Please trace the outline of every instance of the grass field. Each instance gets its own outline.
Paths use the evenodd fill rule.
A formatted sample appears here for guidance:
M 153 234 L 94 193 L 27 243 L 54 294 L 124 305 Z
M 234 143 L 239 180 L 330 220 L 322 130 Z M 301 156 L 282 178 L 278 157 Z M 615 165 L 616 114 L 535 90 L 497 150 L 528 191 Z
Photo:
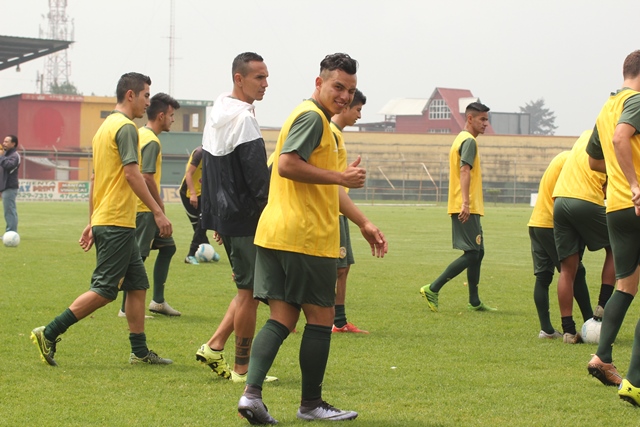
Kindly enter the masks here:
M 351 228 L 357 262 L 351 269 L 346 306 L 349 320 L 372 333 L 367 336 L 334 335 L 323 397 L 337 407 L 359 411 L 360 417 L 348 425 L 381 427 L 420 426 L 589 426 L 606 424 L 635 426 L 640 423 L 640 412 L 618 398 L 614 388 L 604 386 L 587 375 L 586 364 L 597 347 L 538 340 L 539 327 L 532 297 L 533 281 L 527 225 L 531 207 L 489 206 L 483 221 L 486 248 L 479 295 L 488 304 L 500 308 L 496 313 L 467 312 L 466 275 L 450 281 L 440 293 L 440 313 L 429 312 L 417 289 L 433 279 L 460 253 L 451 249 L 450 222 L 443 207 L 365 206 L 361 207 L 385 233 L 389 241 L 389 254 L 382 260 L 373 258 L 355 227 Z M 146 322 L 149 347 L 175 362 L 170 366 L 130 366 L 127 321 L 117 317 L 119 300 L 73 326 L 58 345 L 56 369 L 42 363 L 28 336 L 32 328 L 48 323 L 88 287 L 96 253 L 84 254 L 76 243 L 88 216 L 85 203 L 19 203 L 21 245 L 17 248 L 0 247 L 0 311 L 3 324 L 0 351 L 0 426 L 96 426 L 151 425 L 174 426 L 248 426 L 236 415 L 236 405 L 244 386 L 215 378 L 209 369 L 195 361 L 195 350 L 211 336 L 235 291 L 225 253 L 219 263 L 196 266 L 184 264 L 191 228 L 180 204 L 167 207 L 178 249 L 173 261 L 166 290 L 167 300 L 184 315 L 179 318 L 157 317 Z M 283 425 L 309 425 L 295 419 L 300 387 L 298 354 L 301 332 L 285 340 L 270 374 L 280 377 L 279 383 L 265 385 L 264 398 L 272 414 Z M 638 309 L 635 303 L 620 332 L 613 355 L 621 374 L 627 371 Z M 585 259 L 592 301 L 596 302 L 603 253 L 587 253 Z M 555 289 L 551 292 L 552 319 L 557 329 L 560 325 Z M 258 329 L 265 323 L 269 309 L 259 307 Z M 233 344 L 227 346 L 227 357 L 232 361 Z

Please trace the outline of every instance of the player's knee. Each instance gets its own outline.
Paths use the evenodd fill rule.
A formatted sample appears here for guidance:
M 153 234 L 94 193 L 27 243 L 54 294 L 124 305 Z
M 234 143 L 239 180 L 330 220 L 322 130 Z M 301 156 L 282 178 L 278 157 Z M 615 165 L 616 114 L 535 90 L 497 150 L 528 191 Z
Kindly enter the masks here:
M 540 272 L 535 274 L 536 278 L 536 285 L 540 285 L 542 286 L 549 287 L 553 279 L 553 273 L 548 271 L 543 271 L 545 272 Z
M 164 246 L 159 248 L 159 255 L 166 257 L 172 257 L 176 252 L 176 248 L 175 244 L 170 246 Z

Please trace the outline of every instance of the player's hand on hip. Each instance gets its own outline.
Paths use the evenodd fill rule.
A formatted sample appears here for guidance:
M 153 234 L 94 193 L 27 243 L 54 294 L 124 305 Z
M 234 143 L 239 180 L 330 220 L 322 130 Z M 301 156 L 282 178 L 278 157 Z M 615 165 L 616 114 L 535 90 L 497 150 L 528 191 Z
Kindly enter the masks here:
M 343 181 L 342 186 L 349 188 L 361 188 L 364 186 L 366 178 L 366 170 L 357 166 L 361 163 L 361 157 L 359 156 L 353 163 L 349 164 L 346 170 L 342 174 Z

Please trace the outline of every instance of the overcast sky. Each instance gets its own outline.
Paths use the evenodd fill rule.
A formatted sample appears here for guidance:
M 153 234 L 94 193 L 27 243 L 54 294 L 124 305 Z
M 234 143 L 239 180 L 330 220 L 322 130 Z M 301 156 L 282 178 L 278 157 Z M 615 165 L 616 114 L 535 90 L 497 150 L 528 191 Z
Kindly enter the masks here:
M 359 61 L 358 86 L 368 98 L 361 122 L 382 121 L 379 111 L 392 98 L 428 98 L 436 87 L 469 89 L 495 112 L 515 112 L 528 101 L 544 98 L 546 105 L 556 113 L 557 135 L 577 135 L 591 126 L 608 95 L 622 84 L 622 63 L 627 54 L 640 47 L 637 25 L 640 9 L 639 0 L 486 0 L 482 1 L 464 0 L 330 0 L 313 2 L 306 0 L 175 0 L 175 60 L 172 95 L 179 99 L 214 100 L 220 92 L 231 90 L 231 63 L 236 54 L 251 50 L 263 55 L 271 76 L 264 100 L 256 103 L 256 113 L 261 126 L 280 126 L 297 103 L 312 94 L 321 59 L 328 53 L 346 52 Z M 74 20 L 74 43 L 67 53 L 71 66 L 71 81 L 83 94 L 113 96 L 119 75 L 131 70 L 152 76 L 152 93 L 169 90 L 170 0 L 68 0 L 67 15 Z M 47 0 L 1 0 L 0 35 L 39 37 L 39 27 L 46 29 Z M 0 71 L 0 96 L 36 92 L 36 75 L 44 70 L 44 58 L 22 64 L 20 74 L 13 69 Z

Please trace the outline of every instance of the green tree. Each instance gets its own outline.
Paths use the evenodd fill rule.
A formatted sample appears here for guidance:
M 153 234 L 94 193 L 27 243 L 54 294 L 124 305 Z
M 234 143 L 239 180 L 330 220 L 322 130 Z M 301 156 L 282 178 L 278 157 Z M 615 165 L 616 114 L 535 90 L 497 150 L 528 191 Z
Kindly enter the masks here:
M 554 135 L 556 128 L 555 121 L 556 117 L 554 112 L 545 107 L 544 99 L 540 97 L 540 99 L 526 103 L 524 107 L 519 107 L 521 113 L 525 113 L 530 115 L 531 133 L 537 135 Z
M 53 94 L 76 95 L 82 95 L 72 83 L 66 81 L 66 82 L 59 84 L 56 82 L 52 83 L 50 87 L 50 93 Z

